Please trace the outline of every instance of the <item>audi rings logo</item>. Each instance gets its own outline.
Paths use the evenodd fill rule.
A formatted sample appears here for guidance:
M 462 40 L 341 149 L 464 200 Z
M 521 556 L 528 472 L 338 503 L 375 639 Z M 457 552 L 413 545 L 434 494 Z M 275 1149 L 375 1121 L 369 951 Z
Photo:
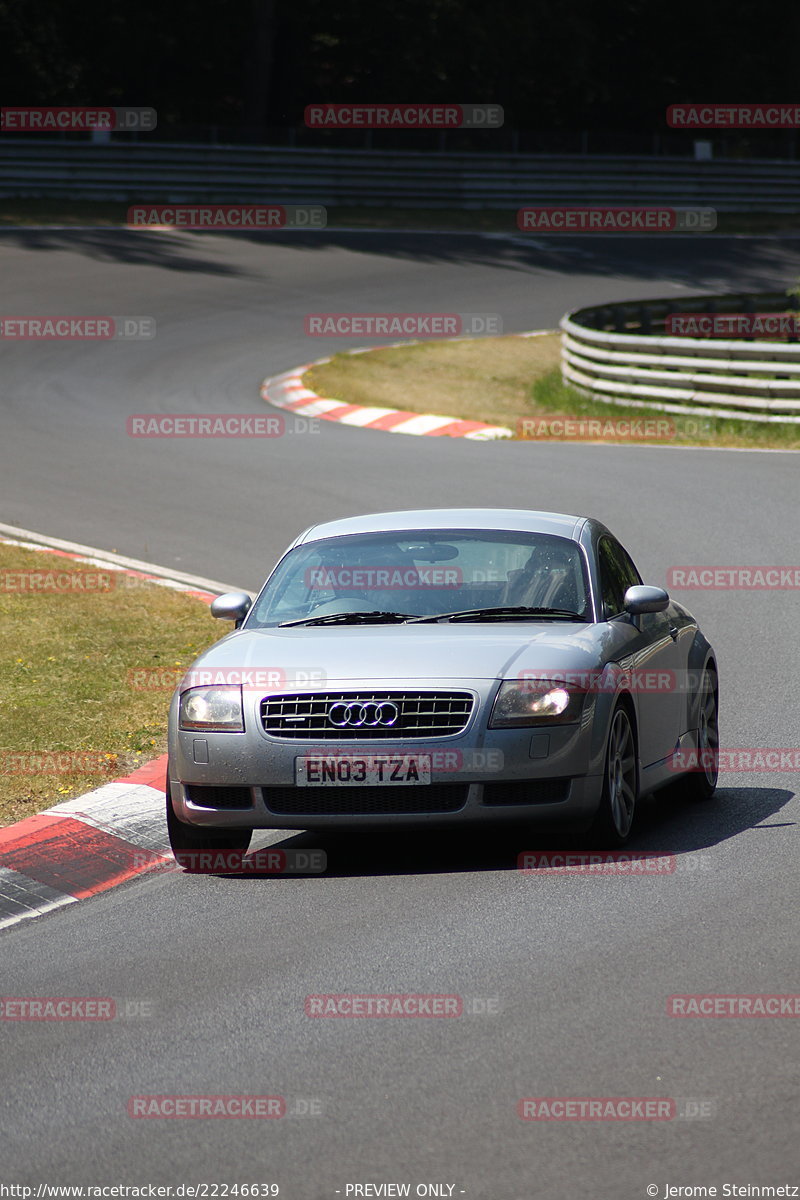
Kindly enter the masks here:
M 395 703 L 388 701 L 375 702 L 336 702 L 328 708 L 328 721 L 336 727 L 392 727 L 399 719 L 399 709 Z

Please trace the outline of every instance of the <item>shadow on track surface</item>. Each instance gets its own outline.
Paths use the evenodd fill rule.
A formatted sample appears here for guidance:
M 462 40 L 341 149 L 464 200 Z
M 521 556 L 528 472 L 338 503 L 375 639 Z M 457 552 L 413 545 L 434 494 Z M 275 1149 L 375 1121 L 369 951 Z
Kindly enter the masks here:
M 184 236 L 150 231 L 150 236 L 142 237 L 139 231 L 119 229 L 81 229 L 3 230 L 0 245 L 14 244 L 27 251 L 65 251 L 99 261 L 112 262 L 132 266 L 147 266 L 182 272 L 195 272 L 221 277 L 247 277 L 251 273 L 227 263 L 203 258 L 193 252 L 199 249 L 201 244 L 189 240 Z
M 335 249 L 421 263 L 484 266 L 515 271 L 549 270 L 562 275 L 601 276 L 620 273 L 630 280 L 685 277 L 685 282 L 702 290 L 717 290 L 708 281 L 736 278 L 737 290 L 779 288 L 782 281 L 795 281 L 800 265 L 800 242 L 790 239 L 701 235 L 670 240 L 670 236 L 574 236 L 448 232 L 337 231 L 188 230 L 172 233 L 145 229 L 104 228 L 0 229 L 3 245 L 11 244 L 30 251 L 71 251 L 97 260 L 230 277 L 256 277 L 246 262 L 236 265 L 222 260 L 220 239 L 230 238 L 232 244 L 320 251 Z M 199 250 L 207 250 L 210 257 L 202 257 Z
M 316 878 L 460 873 L 517 870 L 518 855 L 529 851 L 585 853 L 592 850 L 585 835 L 573 827 L 506 824 L 472 830 L 434 828 L 379 832 L 304 832 L 270 844 L 270 850 L 324 850 L 327 856 L 327 870 Z M 640 800 L 632 837 L 624 852 L 677 857 L 714 846 L 752 829 L 772 830 L 794 822 L 762 823 L 780 811 L 794 795 L 785 789 L 753 788 L 719 789 L 711 801 L 699 805 L 685 800 L 672 788 Z M 287 878 L 266 872 L 250 871 L 219 876 L 233 880 L 262 878 L 280 881 Z

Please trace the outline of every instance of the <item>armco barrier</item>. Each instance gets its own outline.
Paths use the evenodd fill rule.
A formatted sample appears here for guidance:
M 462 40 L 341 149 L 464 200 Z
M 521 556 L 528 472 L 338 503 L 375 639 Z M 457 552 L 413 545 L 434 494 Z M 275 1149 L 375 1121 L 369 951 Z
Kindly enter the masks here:
M 565 204 L 576 203 L 705 206 L 722 211 L 794 212 L 800 208 L 800 162 L 785 160 L 694 159 L 662 156 L 607 156 L 427 152 L 132 142 L 115 141 L 108 144 L 6 136 L 0 140 L 0 197 L 69 198 L 114 201 L 247 201 L 440 208 L 513 208 L 528 204 Z
M 774 423 L 800 423 L 800 342 L 663 336 L 665 316 L 678 313 L 760 313 L 797 311 L 799 301 L 783 292 L 739 295 L 682 297 L 678 300 L 648 300 L 584 308 L 567 314 L 560 322 L 562 333 L 562 375 L 565 382 L 598 400 L 627 406 Z

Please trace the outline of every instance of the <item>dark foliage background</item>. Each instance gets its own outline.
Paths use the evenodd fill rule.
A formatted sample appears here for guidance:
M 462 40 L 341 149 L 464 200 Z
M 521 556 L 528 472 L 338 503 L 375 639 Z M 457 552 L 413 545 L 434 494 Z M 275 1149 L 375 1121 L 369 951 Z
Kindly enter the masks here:
M 669 103 L 692 101 L 797 101 L 800 5 L 770 5 L 767 22 L 751 0 L 656 3 L 652 0 L 619 0 L 606 4 L 549 0 L 383 0 L 243 0 L 223 5 L 206 0 L 132 3 L 128 0 L 0 0 L 0 93 L 4 104 L 121 104 L 154 106 L 163 125 L 240 127 L 258 130 L 302 124 L 304 106 L 315 101 L 446 101 L 499 102 L 506 109 L 506 126 L 517 129 L 654 131 L 665 128 L 664 113 Z

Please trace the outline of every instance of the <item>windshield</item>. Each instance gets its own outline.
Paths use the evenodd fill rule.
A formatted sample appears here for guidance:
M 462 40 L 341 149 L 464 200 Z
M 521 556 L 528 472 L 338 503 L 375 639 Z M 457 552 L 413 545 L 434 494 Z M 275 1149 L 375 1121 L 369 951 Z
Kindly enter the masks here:
M 411 616 L 428 616 L 496 606 L 520 606 L 573 612 L 585 620 L 589 606 L 583 555 L 575 542 L 557 536 L 504 531 L 422 530 L 339 537 L 309 543 L 290 551 L 280 563 L 254 605 L 245 623 L 248 628 L 261 628 L 348 612 Z

